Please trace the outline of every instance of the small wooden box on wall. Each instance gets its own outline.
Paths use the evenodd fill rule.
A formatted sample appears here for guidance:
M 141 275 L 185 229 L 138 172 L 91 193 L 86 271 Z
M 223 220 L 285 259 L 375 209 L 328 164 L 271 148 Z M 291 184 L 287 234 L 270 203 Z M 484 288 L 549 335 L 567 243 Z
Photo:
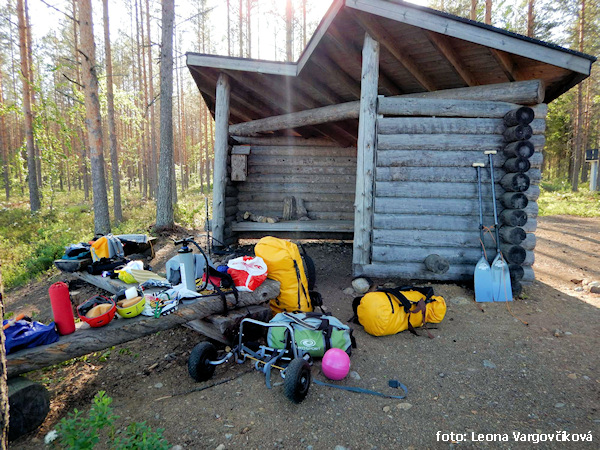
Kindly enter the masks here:
M 231 181 L 246 181 L 248 172 L 248 157 L 250 153 L 251 146 L 247 145 L 241 146 L 233 146 L 231 154 Z

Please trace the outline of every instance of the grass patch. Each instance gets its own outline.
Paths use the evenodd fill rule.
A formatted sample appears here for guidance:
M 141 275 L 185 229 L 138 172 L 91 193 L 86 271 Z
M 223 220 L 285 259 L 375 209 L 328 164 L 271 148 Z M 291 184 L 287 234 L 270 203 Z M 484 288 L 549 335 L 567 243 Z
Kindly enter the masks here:
M 580 186 L 579 192 L 572 192 L 570 184 L 562 179 L 550 182 L 542 182 L 540 186 L 541 190 L 538 202 L 540 216 L 561 215 L 570 215 L 584 217 L 600 217 L 600 192 L 590 192 L 587 185 Z
M 67 245 L 91 240 L 94 235 L 94 221 L 92 200 L 85 201 L 83 193 L 78 191 L 56 193 L 52 210 L 45 204 L 39 212 L 30 213 L 28 202 L 23 198 L 14 198 L 10 204 L 0 202 L 0 259 L 4 284 L 7 289 L 18 287 L 46 273 L 53 268 L 53 261 L 61 257 Z M 124 221 L 112 228 L 113 234 L 150 233 L 156 218 L 156 209 L 155 202 L 140 199 L 138 192 L 122 190 L 122 206 L 124 214 Z M 205 198 L 194 189 L 180 197 L 175 212 L 175 220 L 179 225 L 189 228 L 203 228 L 205 213 Z

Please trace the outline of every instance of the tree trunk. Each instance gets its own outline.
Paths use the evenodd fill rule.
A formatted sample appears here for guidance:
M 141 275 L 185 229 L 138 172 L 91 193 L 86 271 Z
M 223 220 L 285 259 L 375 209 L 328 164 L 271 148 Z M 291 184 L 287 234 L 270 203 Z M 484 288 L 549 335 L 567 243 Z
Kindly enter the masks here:
M 157 156 L 156 133 L 156 128 L 154 100 L 153 77 L 152 45 L 151 40 L 150 13 L 149 4 L 149 0 L 146 0 L 146 24 L 147 40 L 148 62 L 148 72 L 149 104 L 150 148 L 151 153 L 150 156 L 149 179 L 150 188 L 149 190 L 151 198 L 156 195 L 157 187 Z
M 0 335 L 0 434 L 0 450 L 6 450 L 8 447 L 8 441 L 9 409 L 9 401 L 7 381 L 6 352 L 4 331 Z M 5 312 L 4 308 L 2 271 L 1 260 L 0 263 L 0 312 L 3 318 Z
M 100 107 L 98 93 L 98 82 L 96 70 L 96 60 L 93 30 L 91 0 L 79 0 L 80 14 L 79 18 L 81 41 L 83 83 L 85 87 L 86 124 L 88 132 L 92 177 L 92 184 L 94 211 L 95 234 L 105 234 L 110 233 L 110 224 L 109 211 L 105 178 Z
M 485 0 L 485 14 L 484 23 L 491 25 L 491 17 L 492 5 L 492 1 L 490 0 Z
M 293 61 L 293 17 L 292 0 L 286 0 L 286 61 Z
M 228 56 L 232 56 L 231 49 L 231 34 L 230 13 L 230 0 L 227 0 L 226 4 L 227 8 L 227 42 Z
M 204 120 L 205 118 L 204 127 L 204 137 L 205 147 L 204 145 L 205 153 L 205 175 L 207 190 L 207 194 L 211 189 L 211 180 L 210 182 L 211 174 L 211 167 L 209 153 L 211 145 L 211 134 L 209 130 L 210 112 L 207 106 L 205 106 L 205 111 Z
M 583 153 L 583 98 L 582 83 L 578 83 L 577 90 L 576 135 L 576 140 L 573 155 L 573 162 L 571 174 L 572 191 L 577 193 Z M 581 5 L 579 29 L 579 51 L 583 53 L 584 45 L 585 10 L 586 1 L 585 0 L 581 0 Z
M 17 0 L 17 4 L 19 28 L 19 34 L 21 65 L 22 78 L 23 82 L 23 110 L 24 114 L 27 154 L 28 181 L 30 204 L 30 208 L 32 212 L 38 211 L 41 207 L 37 179 L 33 130 L 33 120 L 31 108 L 31 99 L 30 72 L 28 56 L 27 52 L 31 50 L 27 46 L 24 0 Z
M 6 199 L 7 203 L 10 198 L 10 166 L 9 162 L 10 158 L 9 153 L 9 141 L 6 132 L 5 114 L 0 114 L 0 152 L 2 156 L 3 175 Z M 4 102 L 2 73 L 0 70 L 0 107 L 4 107 L 5 102 Z
M 307 40 L 307 32 L 306 11 L 306 0 L 302 0 L 302 15 L 303 19 L 302 24 L 303 46 L 303 48 L 306 48 Z
M 470 20 L 476 21 L 477 19 L 477 0 L 471 0 L 470 16 Z
M 172 104 L 173 82 L 173 37 L 174 15 L 174 0 L 162 0 L 162 37 L 160 67 L 160 163 L 160 172 L 157 201 L 157 211 L 156 230 L 172 228 L 174 224 L 172 196 L 173 156 L 173 131 Z
M 239 21 L 239 57 L 243 57 L 244 56 L 243 51 L 243 0 L 239 0 L 239 13 L 238 17 Z
M 532 38 L 534 37 L 535 15 L 534 8 L 535 0 L 528 0 L 528 6 L 527 27 L 527 36 Z
M 107 85 L 107 101 L 108 123 L 111 161 L 113 186 L 113 196 L 114 204 L 113 209 L 115 222 L 119 223 L 123 220 L 122 213 L 120 187 L 120 180 L 115 119 L 113 84 L 112 61 L 110 40 L 109 21 L 108 0 L 103 0 L 104 33 L 105 45 L 105 54 Z
M 252 50 L 251 35 L 252 37 L 251 30 L 251 14 L 252 0 L 247 0 L 246 3 L 246 53 L 247 51 L 246 57 L 250 58 L 252 57 L 251 48 Z

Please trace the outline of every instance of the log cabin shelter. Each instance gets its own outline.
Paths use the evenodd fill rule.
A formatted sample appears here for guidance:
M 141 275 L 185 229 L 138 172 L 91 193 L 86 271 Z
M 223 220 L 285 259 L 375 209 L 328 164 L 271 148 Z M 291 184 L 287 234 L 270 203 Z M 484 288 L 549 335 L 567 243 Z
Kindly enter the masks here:
M 335 0 L 296 63 L 186 53 L 188 67 L 215 120 L 214 177 L 212 230 L 217 243 L 227 244 L 239 238 L 272 235 L 297 238 L 348 238 L 353 240 L 353 273 L 372 276 L 427 280 L 472 280 L 474 266 L 481 255 L 477 177 L 473 162 L 486 163 L 482 171 L 484 227 L 494 223 L 487 150 L 497 150 L 493 160 L 502 236 L 501 248 L 516 280 L 532 281 L 536 222 L 547 104 L 589 76 L 594 57 L 480 23 L 398 0 Z M 424 264 L 430 254 L 449 262 L 449 269 L 443 272 Z M 504 120 L 505 114 L 519 110 L 535 114 L 527 121 Z M 496 253 L 496 244 L 489 232 L 483 237 L 490 262 Z M 245 220 L 249 218 L 282 217 L 285 204 L 287 218 L 274 223 Z

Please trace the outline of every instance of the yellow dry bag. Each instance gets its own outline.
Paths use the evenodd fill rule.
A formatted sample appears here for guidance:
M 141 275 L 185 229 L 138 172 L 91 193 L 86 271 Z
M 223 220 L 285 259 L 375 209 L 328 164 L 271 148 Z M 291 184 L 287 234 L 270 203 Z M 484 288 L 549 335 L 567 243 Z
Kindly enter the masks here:
M 446 312 L 446 304 L 443 297 L 434 295 L 433 288 L 402 287 L 404 288 L 384 289 L 368 293 L 361 297 L 356 298 L 353 303 L 355 318 L 364 328 L 367 333 L 376 336 L 392 335 L 408 329 L 412 333 L 416 334 L 415 328 L 424 326 L 428 323 L 438 323 L 442 321 Z
M 283 311 L 292 312 L 313 312 L 313 307 L 310 298 L 307 279 L 302 259 L 297 245 L 291 242 L 273 237 L 268 236 L 261 239 L 255 246 L 255 255 L 261 257 L 267 265 L 268 278 L 279 281 L 281 285 L 279 297 L 270 301 L 270 306 L 274 313 L 279 313 Z

